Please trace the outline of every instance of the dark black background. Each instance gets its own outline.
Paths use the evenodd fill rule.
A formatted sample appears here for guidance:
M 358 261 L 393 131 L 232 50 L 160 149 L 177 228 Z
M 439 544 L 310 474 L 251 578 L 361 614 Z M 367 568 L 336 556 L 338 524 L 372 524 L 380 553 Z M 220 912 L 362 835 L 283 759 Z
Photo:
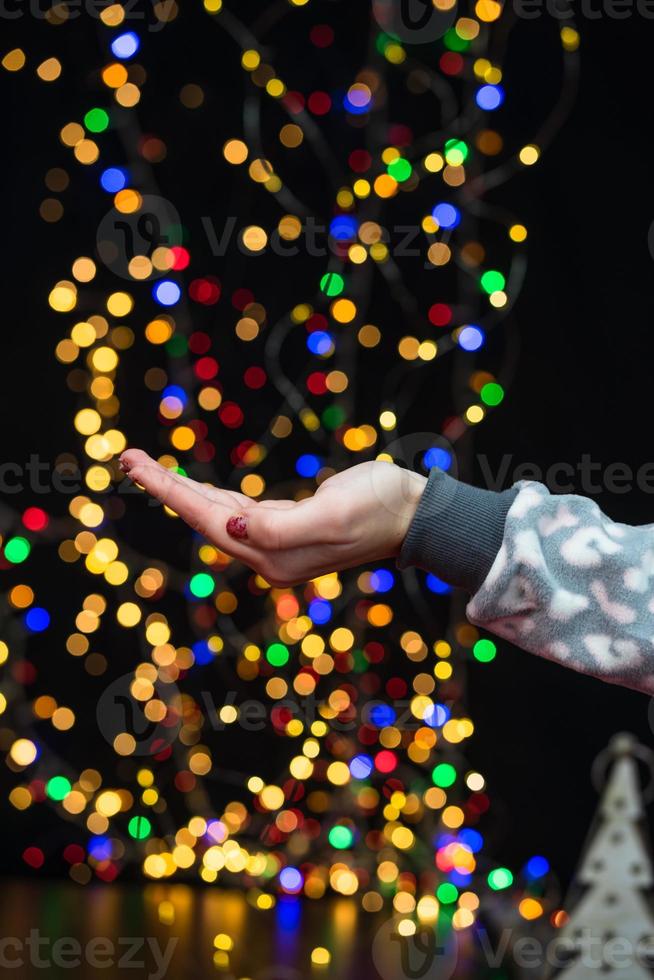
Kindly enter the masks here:
M 510 330 L 520 355 L 505 403 L 478 431 L 475 451 L 487 454 L 494 469 L 503 454 L 546 468 L 559 460 L 576 465 L 585 453 L 604 466 L 619 460 L 636 469 L 651 459 L 651 407 L 654 348 L 651 258 L 647 233 L 654 217 L 652 149 L 651 54 L 654 24 L 634 14 L 625 20 L 581 18 L 581 87 L 575 109 L 538 166 L 522 173 L 493 195 L 522 218 L 530 229 L 528 277 Z M 45 302 L 53 281 L 64 276 L 62 256 L 89 252 L 77 239 L 90 211 L 103 214 L 93 180 L 77 185 L 62 225 L 46 226 L 38 216 L 45 170 L 64 161 L 56 136 L 63 123 L 78 118 L 90 103 L 85 91 L 101 58 L 95 25 L 85 20 L 54 29 L 26 17 L 0 26 L 2 50 L 20 43 L 30 56 L 30 69 L 2 79 L 3 150 L 2 157 L 2 324 L 0 338 L 0 407 L 3 459 L 25 459 L 31 451 L 47 458 L 74 448 L 69 419 L 74 400 L 52 355 L 62 329 Z M 492 838 L 492 857 L 514 867 L 534 853 L 545 853 L 565 881 L 572 874 L 596 802 L 589 775 L 592 760 L 614 732 L 628 728 L 651 745 L 647 697 L 585 678 L 501 644 L 501 655 L 492 669 L 472 668 L 469 702 L 477 733 L 469 746 L 470 762 L 484 770 L 501 821 Z M 185 11 L 175 29 L 147 39 L 142 61 L 156 65 L 157 88 L 146 105 L 149 130 L 166 127 L 173 158 L 187 147 L 192 131 L 174 105 L 181 84 L 200 81 L 210 93 L 214 147 L 237 132 L 242 87 L 233 45 L 208 30 L 205 16 Z M 514 110 L 506 106 L 506 131 L 523 134 L 558 85 L 556 30 L 550 18 L 516 24 L 511 41 L 506 88 L 515 90 Z M 342 23 L 338 45 L 348 66 L 360 64 L 366 52 L 357 35 L 360 12 L 347 4 L 315 3 L 316 19 Z M 612 518 L 634 524 L 654 522 L 654 497 L 636 488 L 625 494 L 600 493 L 595 499 Z M 64 64 L 64 78 L 53 87 L 34 79 L 34 64 L 55 52 Z M 194 166 L 217 201 L 230 187 L 212 183 L 214 168 L 199 152 Z M 195 178 L 185 190 L 193 212 L 200 183 Z M 297 78 L 308 67 L 298 53 Z M 297 38 L 300 53 L 309 11 Z M 161 179 L 174 178 L 172 167 Z

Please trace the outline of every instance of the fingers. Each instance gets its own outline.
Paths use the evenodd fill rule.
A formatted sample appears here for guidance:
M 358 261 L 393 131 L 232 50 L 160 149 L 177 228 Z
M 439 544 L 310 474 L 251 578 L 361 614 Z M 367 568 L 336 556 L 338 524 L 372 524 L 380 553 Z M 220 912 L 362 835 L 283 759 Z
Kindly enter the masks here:
M 249 565 L 270 581 L 288 579 L 285 569 L 289 551 L 310 549 L 329 540 L 337 517 L 329 514 L 324 502 L 315 497 L 298 502 L 282 501 L 255 503 L 246 498 L 203 485 L 166 469 L 141 450 L 129 450 L 121 455 L 121 468 L 150 494 L 177 514 L 193 528 L 222 550 Z
M 140 450 L 129 450 L 121 456 L 120 466 L 129 475 L 130 479 L 141 485 L 146 491 L 181 517 L 195 529 L 202 531 L 208 521 L 212 502 L 203 486 L 191 480 L 183 478 L 162 466 Z
M 196 531 L 209 539 L 224 551 L 250 563 L 256 558 L 253 550 L 244 543 L 239 545 L 226 531 L 226 521 L 237 505 L 234 498 L 227 492 L 211 488 L 166 469 L 142 451 L 133 449 L 122 454 L 120 461 L 121 467 L 132 480 L 143 486 L 146 491 L 177 514 Z

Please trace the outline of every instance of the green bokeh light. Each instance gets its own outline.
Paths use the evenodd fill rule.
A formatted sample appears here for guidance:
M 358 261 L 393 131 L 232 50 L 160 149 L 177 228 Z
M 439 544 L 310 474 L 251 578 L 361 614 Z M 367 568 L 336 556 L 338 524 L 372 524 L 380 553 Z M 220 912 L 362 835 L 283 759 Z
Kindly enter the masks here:
M 330 297 L 335 297 L 340 295 L 345 289 L 345 280 L 339 273 L 327 273 L 321 278 L 320 287 L 323 293 Z
M 490 662 L 496 657 L 497 651 L 495 643 L 489 639 L 483 638 L 476 642 L 473 648 L 473 656 L 479 661 L 485 663 Z
M 129 822 L 128 827 L 128 831 L 131 837 L 138 840 L 146 839 L 150 835 L 152 828 L 151 824 L 148 818 L 144 816 L 134 816 Z
M 346 413 L 342 407 L 334 405 L 335 406 L 330 406 L 324 410 L 321 416 L 322 423 L 326 429 L 333 431 L 343 424 L 346 418 Z
M 498 868 L 489 873 L 488 880 L 489 887 L 494 890 L 500 890 L 508 888 L 513 884 L 513 876 L 509 869 L 505 868 Z
M 410 178 L 413 172 L 413 169 L 409 161 L 401 157 L 400 157 L 388 164 L 387 169 L 390 176 L 400 183 L 404 182 Z
M 390 35 L 384 32 L 380 32 L 376 39 L 376 48 L 380 54 L 384 54 L 389 45 L 396 44 L 399 42 L 399 38 Z
M 432 779 L 435 785 L 441 788 L 447 788 L 453 785 L 456 780 L 457 774 L 456 769 L 448 763 L 441 763 L 434 768 L 432 772 Z
M 288 648 L 283 643 L 273 643 L 266 649 L 266 658 L 271 665 L 277 667 L 283 666 L 288 662 L 290 655 Z
M 168 354 L 172 357 L 179 357 L 183 356 L 187 353 L 188 347 L 187 338 L 180 334 L 178 335 L 174 335 L 166 342 L 165 347 Z
M 482 401 L 489 406 L 495 406 L 501 403 L 504 398 L 504 390 L 501 385 L 495 382 L 487 382 L 482 388 L 480 393 Z
M 447 163 L 454 166 L 459 166 L 465 162 L 469 154 L 469 148 L 465 141 L 454 138 L 446 141 L 444 150 Z
M 500 290 L 504 290 L 506 284 L 506 280 L 503 274 L 496 270 L 487 270 L 482 276 L 480 282 L 482 288 L 486 293 L 491 294 Z
M 450 28 L 445 34 L 443 38 L 444 45 L 451 51 L 460 52 L 466 51 L 470 47 L 470 42 L 461 37 L 456 31 L 455 28 Z
M 25 537 L 14 537 L 7 541 L 4 551 L 6 559 L 13 564 L 19 564 L 26 560 L 30 553 L 31 547 L 30 543 Z
M 436 894 L 437 899 L 443 904 L 452 904 L 458 900 L 458 889 L 452 883 L 444 882 L 439 885 Z
M 71 791 L 72 787 L 70 782 L 66 777 L 60 776 L 54 776 L 46 783 L 46 793 L 49 798 L 56 801 L 62 801 Z
M 206 573 L 199 573 L 193 576 L 189 584 L 189 588 L 192 594 L 198 598 L 205 598 L 211 595 L 215 588 L 215 582 L 212 576 Z
M 109 115 L 104 109 L 98 108 L 93 108 L 87 112 L 84 118 L 84 124 L 87 130 L 93 133 L 102 133 L 109 127 Z
M 329 833 L 329 841 L 332 846 L 337 849 L 346 849 L 352 846 L 354 836 L 351 830 L 347 827 L 338 825 L 333 827 L 332 827 Z

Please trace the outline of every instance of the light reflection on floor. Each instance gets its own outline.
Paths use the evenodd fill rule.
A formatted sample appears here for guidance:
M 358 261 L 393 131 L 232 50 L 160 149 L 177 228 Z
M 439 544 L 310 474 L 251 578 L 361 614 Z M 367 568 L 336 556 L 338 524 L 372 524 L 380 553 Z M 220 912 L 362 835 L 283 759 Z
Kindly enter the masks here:
M 114 980 L 119 977 L 155 980 L 242 980 L 443 980 L 481 977 L 460 949 L 455 953 L 456 965 L 451 957 L 404 960 L 398 955 L 398 943 L 390 938 L 389 914 L 368 915 L 354 899 L 336 898 L 315 902 L 284 898 L 271 912 L 253 908 L 242 892 L 174 885 L 80 887 L 60 882 L 1 882 L 0 976 L 25 980 L 50 977 L 74 980 Z M 318 947 L 328 950 L 332 959 L 326 967 L 312 963 L 312 951 Z M 216 950 L 216 936 L 219 944 L 232 950 Z

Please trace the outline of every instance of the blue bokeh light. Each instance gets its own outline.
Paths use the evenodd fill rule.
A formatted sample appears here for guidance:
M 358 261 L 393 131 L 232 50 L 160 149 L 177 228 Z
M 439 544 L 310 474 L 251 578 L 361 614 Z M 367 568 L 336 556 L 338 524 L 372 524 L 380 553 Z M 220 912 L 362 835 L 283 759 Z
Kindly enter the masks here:
M 527 863 L 525 867 L 525 872 L 528 877 L 533 878 L 540 878 L 545 876 L 550 870 L 550 865 L 546 858 L 542 856 L 533 856 Z
M 429 590 L 435 594 L 442 595 L 450 593 L 453 589 L 446 583 L 430 572 L 426 578 L 426 584 Z
M 315 599 L 310 602 L 308 609 L 308 614 L 314 624 L 321 625 L 326 623 L 332 618 L 332 608 L 330 603 L 322 599 Z
M 302 889 L 303 883 L 303 877 L 300 871 L 296 868 L 290 866 L 285 868 L 280 872 L 279 879 L 284 890 L 291 892 L 296 892 Z
M 176 305 L 179 301 L 181 297 L 181 289 L 179 285 L 172 280 L 162 280 L 153 287 L 153 297 L 160 305 L 168 307 Z
M 474 853 L 480 851 L 483 846 L 484 840 L 482 835 L 478 831 L 471 828 L 463 828 L 459 834 L 460 840 Z
M 476 92 L 476 101 L 478 106 L 483 109 L 489 111 L 495 110 L 501 105 L 504 100 L 504 92 L 501 86 L 493 85 L 484 85 Z
M 330 227 L 330 236 L 338 241 L 350 241 L 357 237 L 358 223 L 356 219 L 348 215 L 339 215 L 332 220 Z
M 112 855 L 112 848 L 111 841 L 105 836 L 97 836 L 90 839 L 88 847 L 88 851 L 94 860 L 99 861 L 103 861 L 110 860 Z
M 423 464 L 426 469 L 437 468 L 445 471 L 449 470 L 452 464 L 452 454 L 443 448 L 437 447 L 431 447 L 425 454 L 423 458 Z
M 114 57 L 122 60 L 131 58 L 139 50 L 140 44 L 140 40 L 136 33 L 131 30 L 120 35 L 113 40 L 111 44 L 111 49 Z
M 332 336 L 327 331 L 315 331 L 308 335 L 306 343 L 308 348 L 314 355 L 324 356 L 329 355 L 334 349 L 334 344 Z
M 374 767 L 373 759 L 369 756 L 364 754 L 359 754 L 352 759 L 349 766 L 353 778 L 358 779 L 366 779 L 370 775 Z
M 51 620 L 50 614 L 44 608 L 38 607 L 32 607 L 25 615 L 25 624 L 28 630 L 33 633 L 39 633 L 44 631 L 49 627 Z
M 175 385 L 169 385 L 162 392 L 162 398 L 174 398 L 180 401 L 185 406 L 188 400 L 188 396 L 185 390 L 181 386 Z
M 458 337 L 458 343 L 461 348 L 467 351 L 475 351 L 482 347 L 484 340 L 484 333 L 480 327 L 472 325 L 468 325 L 463 327 L 460 331 Z
M 353 115 L 362 115 L 370 111 L 372 104 L 372 99 L 362 100 L 359 105 L 351 99 L 349 93 L 343 97 L 343 106 L 347 112 Z
M 386 727 L 393 725 L 396 719 L 396 712 L 390 705 L 382 704 L 376 704 L 370 711 L 370 719 L 373 724 L 380 729 Z
M 114 194 L 124 189 L 128 182 L 128 174 L 124 169 L 115 167 L 110 167 L 103 172 L 100 178 L 100 182 L 102 187 L 106 192 Z
M 211 662 L 215 658 L 206 640 L 200 640 L 192 645 L 192 649 L 196 665 L 203 666 Z M 196 598 L 187 590 L 187 598 L 192 599 Z
M 442 727 L 448 721 L 451 716 L 451 710 L 445 705 L 437 703 L 429 707 L 425 712 L 423 719 L 426 724 L 433 728 Z
M 305 454 L 298 458 L 295 465 L 296 471 L 300 477 L 314 478 L 321 468 L 321 461 L 317 456 L 310 454 Z
M 454 205 L 444 202 L 436 205 L 432 213 L 434 219 L 442 229 L 453 229 L 457 227 L 461 220 L 461 215 L 458 209 Z
M 392 573 L 386 569 L 378 569 L 370 574 L 370 584 L 376 593 L 385 593 L 391 590 L 396 582 Z

